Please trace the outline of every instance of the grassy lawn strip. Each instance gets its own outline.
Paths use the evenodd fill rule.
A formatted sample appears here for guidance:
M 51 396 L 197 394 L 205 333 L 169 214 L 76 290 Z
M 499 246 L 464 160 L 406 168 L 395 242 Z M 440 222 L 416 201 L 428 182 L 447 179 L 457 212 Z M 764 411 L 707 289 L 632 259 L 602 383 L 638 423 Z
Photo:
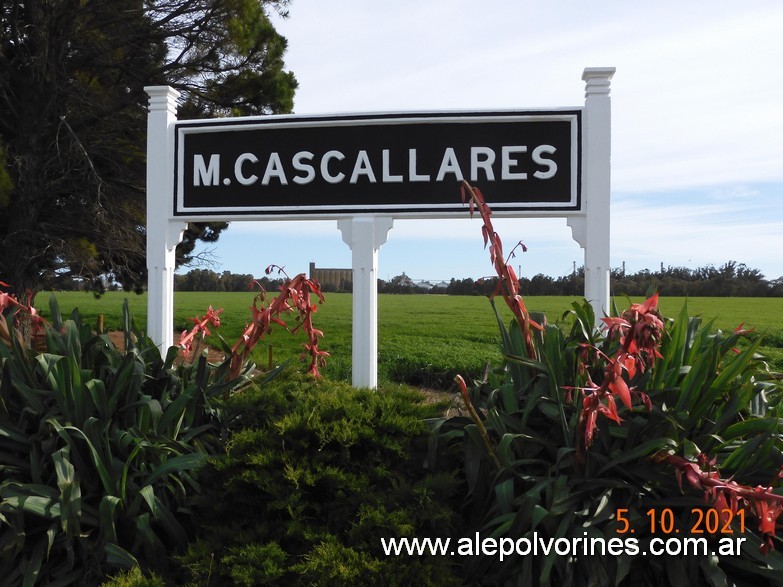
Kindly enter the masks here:
M 379 295 L 379 376 L 381 380 L 410 382 L 417 385 L 441 387 L 449 384 L 456 371 L 473 377 L 480 373 L 487 362 L 497 362 L 500 358 L 497 324 L 487 298 L 475 296 L 394 295 Z M 701 315 L 704 320 L 715 319 L 716 326 L 725 330 L 732 330 L 742 324 L 764 338 L 762 350 L 778 368 L 783 368 L 783 298 L 692 298 L 687 300 L 690 315 Z M 190 317 L 203 314 L 208 307 L 222 308 L 220 333 L 231 345 L 241 333 L 250 314 L 254 293 L 216 292 L 176 292 L 174 331 L 179 332 L 191 327 Z M 313 321 L 325 334 L 321 346 L 332 354 L 324 373 L 330 378 L 349 380 L 351 368 L 351 295 L 330 293 Z M 98 300 L 85 292 L 61 292 L 56 295 L 65 314 L 77 306 L 87 323 L 96 324 L 99 314 L 105 315 L 105 329 L 120 329 L 122 301 L 128 298 L 136 324 L 143 327 L 146 316 L 146 296 L 111 291 Z M 298 357 L 304 337 L 291 335 L 280 329 L 254 350 L 254 359 L 260 365 L 268 365 L 270 349 L 275 363 Z M 564 313 L 577 298 L 564 296 L 533 296 L 525 298 L 529 310 L 545 313 L 550 322 L 560 322 Z M 686 297 L 661 298 L 662 315 L 673 317 L 678 314 Z M 41 313 L 48 313 L 48 295 L 42 292 L 36 301 Z M 627 298 L 617 297 L 616 303 L 620 309 L 628 306 Z M 502 304 L 498 304 L 507 321 L 511 317 Z

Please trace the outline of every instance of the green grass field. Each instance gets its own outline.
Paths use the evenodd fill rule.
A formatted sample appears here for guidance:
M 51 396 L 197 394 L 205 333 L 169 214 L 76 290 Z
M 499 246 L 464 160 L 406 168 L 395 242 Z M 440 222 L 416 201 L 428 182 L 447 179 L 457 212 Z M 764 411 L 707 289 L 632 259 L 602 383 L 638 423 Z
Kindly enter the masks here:
M 477 375 L 488 361 L 499 362 L 498 329 L 494 314 L 486 298 L 477 296 L 379 295 L 379 377 L 383 380 L 400 380 L 427 385 L 443 385 L 457 372 Z M 714 318 L 717 328 L 733 329 L 743 323 L 765 338 L 764 352 L 769 355 L 778 369 L 783 369 L 783 298 L 692 298 L 687 301 L 690 315 L 701 315 L 706 320 Z M 176 292 L 175 297 L 175 331 L 190 328 L 189 318 L 204 313 L 208 306 L 222 308 L 220 333 L 231 345 L 238 338 L 250 316 L 254 293 L 214 293 Z M 332 354 L 324 373 L 331 377 L 350 380 L 351 346 L 351 294 L 327 294 L 326 300 L 314 318 L 315 325 L 326 333 L 321 346 Z M 63 292 L 56 295 L 64 315 L 77 306 L 85 321 L 95 324 L 100 313 L 104 315 L 106 329 L 119 329 L 123 299 L 127 298 L 137 325 L 144 328 L 146 313 L 146 296 L 112 292 L 98 299 L 84 292 Z M 298 356 L 303 337 L 294 337 L 280 328 L 253 352 L 258 364 L 267 365 L 270 344 L 275 362 Z M 550 322 L 560 322 L 564 313 L 577 298 L 561 296 L 541 297 L 526 297 L 528 309 L 545 313 Z M 666 317 L 677 317 L 686 299 L 676 298 L 661 298 L 661 310 Z M 48 313 L 48 296 L 40 293 L 36 303 L 44 316 Z M 616 303 L 620 309 L 627 307 L 628 299 L 617 298 Z M 509 320 L 510 314 L 499 300 L 503 317 Z

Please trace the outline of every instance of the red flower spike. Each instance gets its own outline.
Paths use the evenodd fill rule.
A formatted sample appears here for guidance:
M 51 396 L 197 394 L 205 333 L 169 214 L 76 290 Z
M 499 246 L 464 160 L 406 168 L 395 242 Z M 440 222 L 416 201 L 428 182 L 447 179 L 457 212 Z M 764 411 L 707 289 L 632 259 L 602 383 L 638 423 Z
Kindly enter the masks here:
M 615 399 L 616 395 L 627 409 L 632 409 L 632 390 L 628 383 L 640 372 L 644 372 L 660 354 L 658 347 L 662 338 L 663 322 L 657 310 L 659 296 L 655 295 L 641 304 L 635 304 L 619 318 L 603 318 L 608 330 L 607 337 L 619 339 L 620 348 L 614 357 L 608 357 L 596 349 L 596 358 L 607 361 L 602 384 L 597 386 L 592 382 L 587 364 L 591 357 L 588 347 L 583 349 L 578 371 L 587 377 L 590 386 L 583 389 L 585 393 L 579 421 L 579 458 L 585 458 L 584 453 L 592 442 L 599 414 L 617 423 L 621 422 Z M 517 245 L 525 252 L 528 248 L 520 241 L 510 253 L 508 259 L 504 259 L 501 239 L 492 225 L 491 216 L 492 212 L 480 190 L 463 181 L 461 185 L 461 195 L 463 203 L 468 199 L 471 217 L 475 208 L 480 212 L 483 222 L 482 231 L 485 247 L 489 249 L 490 260 L 498 276 L 498 284 L 491 297 L 502 296 L 519 325 L 528 355 L 531 359 L 537 359 L 531 328 L 543 331 L 543 327 L 530 320 L 529 313 L 519 292 L 520 286 L 518 278 L 508 261 L 514 257 Z M 633 391 L 650 410 L 651 402 L 646 394 Z M 628 373 L 628 382 L 623 377 L 623 372 Z
M 641 304 L 632 304 L 630 308 L 619 317 L 607 317 L 601 318 L 607 329 L 607 338 L 619 340 L 620 346 L 613 357 L 602 356 L 607 362 L 604 372 L 604 382 L 593 391 L 598 394 L 613 394 L 620 398 L 626 408 L 631 409 L 632 391 L 628 382 L 633 380 L 638 372 L 643 372 L 654 363 L 655 358 L 660 357 L 659 347 L 663 331 L 663 320 L 657 311 L 658 296 L 654 295 Z M 639 392 L 632 393 L 638 396 L 647 408 L 651 410 L 651 402 L 646 394 Z M 590 361 L 590 356 L 584 350 L 579 356 L 585 365 Z M 629 375 L 627 382 L 623 377 L 623 370 Z M 580 372 L 589 372 L 586 366 Z M 590 445 L 585 442 L 584 449 Z
M 755 331 L 755 328 L 747 329 L 743 328 L 744 324 L 745 323 L 741 323 L 732 331 L 736 334 L 744 336 Z
M 494 229 L 491 219 L 492 212 L 480 190 L 463 181 L 461 185 L 461 194 L 469 199 L 471 216 L 475 207 L 481 215 L 483 223 L 482 228 L 482 236 L 489 249 L 490 261 L 494 266 L 499 279 L 497 287 L 491 298 L 501 294 L 521 328 L 527 351 L 528 356 L 534 360 L 537 356 L 535 346 L 530 332 L 531 324 L 529 317 L 519 294 L 519 282 L 504 259 L 501 239 Z
M 320 378 L 318 367 L 325 365 L 325 359 L 329 354 L 318 349 L 318 340 L 323 337 L 323 333 L 312 326 L 312 315 L 317 309 L 317 304 L 311 302 L 311 295 L 316 295 L 319 304 L 325 301 L 317 281 L 308 279 L 303 273 L 291 279 L 286 275 L 286 280 L 280 287 L 280 294 L 267 304 L 266 292 L 255 279 L 249 286 L 257 285 L 261 291 L 255 298 L 251 307 L 252 319 L 232 348 L 229 368 L 231 377 L 237 377 L 242 367 L 253 348 L 269 331 L 272 323 L 288 329 L 288 325 L 280 316 L 285 313 L 298 312 L 298 320 L 293 332 L 303 329 L 307 334 L 308 342 L 304 344 L 305 355 L 310 355 L 310 366 L 307 372 Z M 183 332 L 180 338 L 180 346 L 185 356 L 189 357 L 193 353 L 192 342 L 196 335 L 201 333 L 202 337 L 209 334 L 208 325 L 219 328 L 220 324 L 219 314 L 223 311 L 210 307 L 204 317 L 196 317 L 194 326 L 190 332 Z M 284 269 L 275 265 L 271 265 L 266 268 L 267 275 L 275 270 L 285 275 Z
M 627 355 L 619 359 L 624 369 L 627 371 L 629 379 L 633 379 L 636 373 L 637 363 L 633 356 Z
M 717 470 L 705 471 L 697 464 L 677 455 L 663 454 L 654 457 L 657 461 L 672 464 L 675 468 L 675 474 L 680 481 L 683 474 L 694 489 L 702 491 L 707 503 L 711 503 L 723 516 L 722 510 L 727 508 L 736 513 L 743 502 L 758 519 L 760 531 L 763 537 L 761 552 L 765 553 L 774 548 L 773 538 L 775 535 L 778 519 L 783 513 L 783 495 L 774 494 L 771 487 L 766 488 L 758 486 L 754 488 L 740 484 L 731 479 L 722 479 Z M 716 461 L 700 454 L 698 460 L 713 467 Z
M 599 412 L 603 414 L 608 418 L 613 421 L 619 424 L 623 421 L 619 416 L 617 409 L 616 404 L 612 396 L 606 396 L 606 408 L 599 402 Z
M 714 507 L 718 512 L 720 523 L 720 528 L 724 528 L 730 523 L 733 516 L 732 514 L 736 514 L 736 511 L 731 508 L 725 496 L 724 492 L 720 492 L 717 496 L 714 502 Z
M 622 377 L 617 377 L 609 386 L 613 393 L 617 394 L 627 409 L 631 410 L 632 408 L 630 391 L 626 383 Z
M 188 359 L 192 356 L 193 350 L 193 340 L 200 334 L 202 339 L 210 335 L 209 324 L 215 327 L 220 327 L 220 321 L 218 316 L 223 310 L 215 310 L 210 306 L 203 318 L 198 316 L 189 320 L 195 323 L 193 327 L 190 331 L 182 331 L 179 344 L 185 358 Z
M 644 404 L 648 411 L 652 411 L 652 404 L 650 399 L 648 395 L 642 392 L 638 392 L 638 393 L 643 404 Z
M 651 310 L 656 310 L 658 305 L 659 298 L 659 294 L 655 292 L 655 294 L 646 300 L 639 308 L 639 313 L 644 314 L 648 313 Z M 632 304 L 632 310 L 635 308 Z

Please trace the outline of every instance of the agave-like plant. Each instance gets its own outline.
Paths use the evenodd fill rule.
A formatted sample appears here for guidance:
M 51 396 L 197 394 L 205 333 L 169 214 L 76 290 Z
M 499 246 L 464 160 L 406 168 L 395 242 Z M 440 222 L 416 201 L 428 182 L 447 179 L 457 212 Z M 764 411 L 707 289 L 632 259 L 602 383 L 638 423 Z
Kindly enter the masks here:
M 46 352 L 27 350 L 15 336 L 9 345 L 0 343 L 0 538 L 0 575 L 7 584 L 95 584 L 108 568 L 142 564 L 165 568 L 169 545 L 187 544 L 190 494 L 200 491 L 195 470 L 219 447 L 220 413 L 212 406 L 212 397 L 221 382 L 218 374 L 203 359 L 192 365 L 173 366 L 178 349 L 171 349 L 165 360 L 152 341 L 132 328 L 127 303 L 124 309 L 127 352 L 116 349 L 106 335 L 95 335 L 76 312 L 64 322 L 55 300 L 51 298 L 51 324 L 46 327 Z M 13 316 L 8 316 L 7 326 L 13 331 Z
M 492 259 L 501 281 L 496 294 L 510 305 L 515 318 L 507 325 L 498 317 L 504 363 L 489 371 L 484 379 L 462 389 L 469 415 L 433 421 L 440 447 L 460 448 L 466 489 L 465 511 L 475 530 L 487 538 L 507 538 L 545 545 L 537 556 L 476 554 L 463 560 L 469 580 L 478 584 L 567 585 L 669 584 L 674 585 L 743 585 L 775 583 L 783 572 L 783 556 L 775 549 L 783 501 L 779 473 L 783 460 L 783 438 L 778 403 L 782 385 L 757 352 L 759 341 L 743 343 L 744 331 L 724 333 L 683 309 L 675 321 L 657 313 L 657 296 L 605 320 L 605 331 L 598 331 L 590 304 L 576 302 L 560 327 L 526 311 L 513 271 L 505 271 L 500 238 L 491 227 L 489 207 L 479 191 L 467 184 L 462 188 L 484 219 L 484 239 L 493 246 Z M 682 556 L 651 556 L 650 541 L 697 534 L 701 530 L 710 550 Z M 567 556 L 550 547 L 557 540 L 594 547 L 571 548 Z M 745 539 L 730 553 L 717 548 L 721 538 Z M 611 539 L 621 539 L 628 548 L 605 550 Z M 720 521 L 705 530 L 703 519 L 718 515 Z
M 318 283 L 300 275 L 284 282 L 280 295 L 268 303 L 264 291 L 254 300 L 252 320 L 233 348 L 220 338 L 227 355 L 222 363 L 210 364 L 204 354 L 191 361 L 177 361 L 179 355 L 193 356 L 193 341 L 218 326 L 220 310 L 209 309 L 164 357 L 151 339 L 135 328 L 126 302 L 123 309 L 124 350 L 116 348 L 107 335 L 93 332 L 76 310 L 64 321 L 54 295 L 50 301 L 51 323 L 46 323 L 32 307 L 20 303 L 15 297 L 0 290 L 0 509 L 0 581 L 4 585 L 95 585 L 109 569 L 141 566 L 165 571 L 175 551 L 186 547 L 193 520 L 190 504 L 201 492 L 197 469 L 211 456 L 220 452 L 226 428 L 219 400 L 246 385 L 254 368 L 249 352 L 273 324 L 286 325 L 281 316 L 292 311 L 298 316 L 294 329 L 303 328 L 308 336 L 304 354 L 310 357 L 310 373 L 315 376 L 327 353 L 317 348 L 321 332 L 313 327 L 312 315 L 317 309 L 310 296 L 324 302 Z M 22 321 L 32 322 L 35 348 L 28 348 L 18 330 Z M 261 379 L 262 384 L 278 372 L 274 370 Z

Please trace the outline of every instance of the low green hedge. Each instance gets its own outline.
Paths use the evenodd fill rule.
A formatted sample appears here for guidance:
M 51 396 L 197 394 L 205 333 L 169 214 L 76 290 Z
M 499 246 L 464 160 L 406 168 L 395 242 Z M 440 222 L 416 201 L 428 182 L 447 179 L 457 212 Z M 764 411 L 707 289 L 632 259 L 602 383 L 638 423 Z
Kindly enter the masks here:
M 450 536 L 456 533 L 460 524 L 451 500 L 456 497 L 457 483 L 452 475 L 424 468 L 428 441 L 423 419 L 438 413 L 442 406 L 425 405 L 420 393 L 409 389 L 357 390 L 342 382 L 320 381 L 289 371 L 261 389 L 244 392 L 223 406 L 233 419 L 225 456 L 213 460 L 202 472 L 206 492 L 195 505 L 202 518 L 200 535 L 181 560 L 191 585 L 257 585 L 268 584 L 293 585 L 448 585 L 458 583 L 449 557 L 385 557 L 380 538 L 408 536 Z

